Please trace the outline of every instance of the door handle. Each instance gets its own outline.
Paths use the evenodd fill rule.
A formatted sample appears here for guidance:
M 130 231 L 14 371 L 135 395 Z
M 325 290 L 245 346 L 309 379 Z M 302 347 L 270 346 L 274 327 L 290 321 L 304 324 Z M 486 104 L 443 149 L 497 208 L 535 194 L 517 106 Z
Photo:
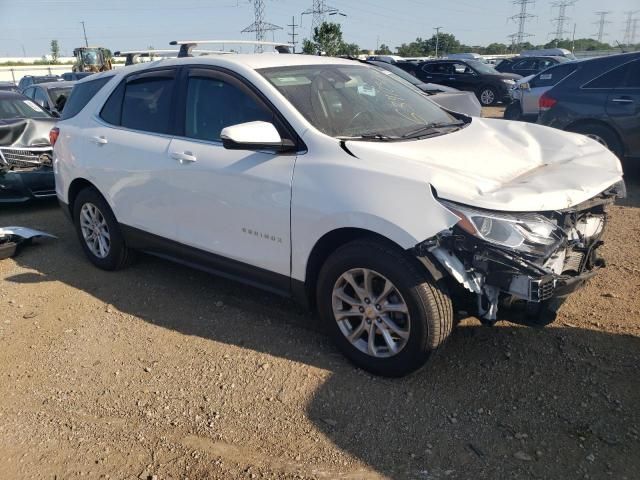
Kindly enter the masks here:
M 615 103 L 626 103 L 624 104 L 634 103 L 634 100 L 630 98 L 626 97 L 621 97 L 617 98 L 613 98 L 611 101 Z
M 455 77 L 450 77 L 447 79 L 451 81 L 455 80 Z
M 98 145 L 103 145 L 108 143 L 108 141 L 106 137 L 102 136 L 95 136 L 91 138 L 91 140 L 92 142 Z
M 172 159 L 177 160 L 181 163 L 191 163 L 196 162 L 197 158 L 196 157 L 193 153 L 189 151 L 184 151 L 186 152 L 172 152 L 170 155 Z

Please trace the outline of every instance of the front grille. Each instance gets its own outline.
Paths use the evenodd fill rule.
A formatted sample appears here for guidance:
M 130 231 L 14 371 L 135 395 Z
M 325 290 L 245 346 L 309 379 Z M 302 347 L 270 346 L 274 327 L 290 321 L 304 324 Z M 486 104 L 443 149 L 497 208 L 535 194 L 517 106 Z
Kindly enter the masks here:
M 548 275 L 538 279 L 530 281 L 530 289 L 529 300 L 531 301 L 538 302 L 546 300 L 552 297 L 554 292 L 555 284 L 554 279 L 552 275 Z
M 52 165 L 52 147 L 46 147 L 20 148 L 8 147 L 0 147 L 0 163 L 6 164 L 9 169 L 26 169 Z

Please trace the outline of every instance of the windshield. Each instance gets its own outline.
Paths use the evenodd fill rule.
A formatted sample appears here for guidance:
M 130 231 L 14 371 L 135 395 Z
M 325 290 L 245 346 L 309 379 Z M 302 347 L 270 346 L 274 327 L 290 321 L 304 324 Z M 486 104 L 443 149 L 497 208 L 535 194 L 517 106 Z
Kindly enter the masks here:
M 6 98 L 0 100 L 0 120 L 19 118 L 50 118 L 50 116 L 41 108 L 28 98 Z
M 474 69 L 479 73 L 484 74 L 489 74 L 496 75 L 500 73 L 493 67 L 494 66 L 479 61 L 473 60 L 468 60 L 467 63 Z
M 370 139 L 403 138 L 407 135 L 424 127 L 434 125 L 442 126 L 461 123 L 448 113 L 429 100 L 418 90 L 404 81 L 370 66 L 358 65 L 310 65 L 294 67 L 279 67 L 260 70 L 261 74 L 284 95 L 299 112 L 317 129 L 328 135 L 339 138 L 349 138 L 358 137 Z

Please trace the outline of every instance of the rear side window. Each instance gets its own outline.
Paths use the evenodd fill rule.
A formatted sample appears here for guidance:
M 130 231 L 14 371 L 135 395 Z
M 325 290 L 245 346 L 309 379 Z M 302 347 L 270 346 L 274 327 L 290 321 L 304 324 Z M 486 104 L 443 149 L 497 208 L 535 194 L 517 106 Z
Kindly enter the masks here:
M 578 65 L 574 63 L 566 63 L 549 69 L 539 74 L 529 82 L 532 88 L 539 87 L 550 87 L 554 86 L 571 74 L 576 70 Z
M 95 95 L 107 82 L 111 80 L 112 76 L 108 76 L 102 78 L 77 84 L 73 88 L 69 98 L 65 104 L 62 116 L 63 120 L 73 117 L 79 113 L 89 102 Z
M 169 133 L 171 121 L 171 108 L 174 86 L 174 71 L 169 72 L 144 74 L 128 80 L 124 86 L 123 97 L 119 124 L 124 127 L 132 129 L 158 133 Z
M 621 88 L 625 88 L 640 89 L 640 60 L 637 60 L 627 64 L 627 74 Z

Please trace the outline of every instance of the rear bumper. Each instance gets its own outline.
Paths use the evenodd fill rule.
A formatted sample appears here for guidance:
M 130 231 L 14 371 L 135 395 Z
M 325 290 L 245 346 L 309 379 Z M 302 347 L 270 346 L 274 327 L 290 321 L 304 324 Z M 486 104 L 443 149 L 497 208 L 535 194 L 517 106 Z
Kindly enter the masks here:
M 25 171 L 0 171 L 0 203 L 19 203 L 41 198 L 51 198 L 55 197 L 55 181 L 53 171 L 50 167 L 43 167 L 38 169 Z

